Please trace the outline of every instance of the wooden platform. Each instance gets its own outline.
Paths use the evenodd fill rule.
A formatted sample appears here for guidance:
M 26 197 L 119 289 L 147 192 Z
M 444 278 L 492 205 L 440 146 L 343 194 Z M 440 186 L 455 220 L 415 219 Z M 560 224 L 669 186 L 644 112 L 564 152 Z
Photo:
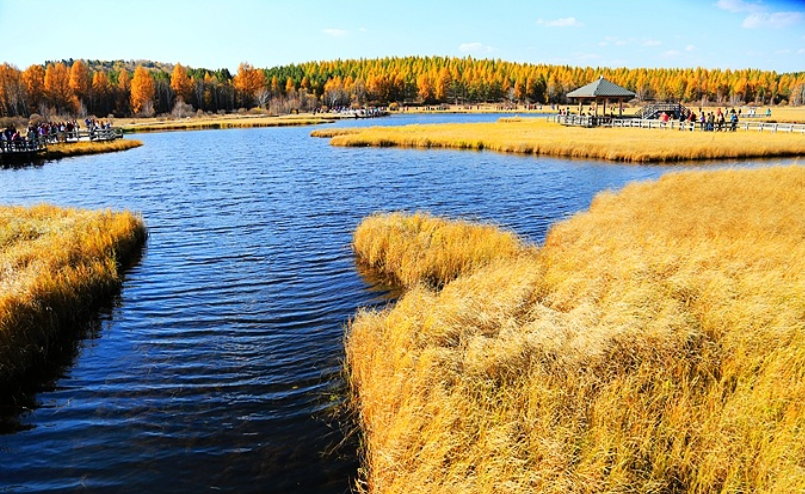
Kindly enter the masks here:
M 102 129 L 67 132 L 62 132 L 33 139 L 24 138 L 16 142 L 0 141 L 0 163 L 15 163 L 33 161 L 46 158 L 48 144 L 63 143 L 92 142 L 104 142 L 122 138 L 123 133 L 121 128 Z
M 681 124 L 687 130 L 704 131 L 698 122 L 691 123 L 672 120 L 665 122 L 657 119 L 623 118 L 604 116 L 558 115 L 549 119 L 566 126 L 571 126 L 591 128 L 596 127 L 621 127 L 655 129 L 665 129 L 678 130 Z M 746 131 L 769 132 L 773 133 L 782 132 L 805 133 L 805 124 L 799 124 L 739 121 L 736 126 L 736 130 Z M 732 130 L 732 124 L 727 120 L 722 126 L 722 130 Z

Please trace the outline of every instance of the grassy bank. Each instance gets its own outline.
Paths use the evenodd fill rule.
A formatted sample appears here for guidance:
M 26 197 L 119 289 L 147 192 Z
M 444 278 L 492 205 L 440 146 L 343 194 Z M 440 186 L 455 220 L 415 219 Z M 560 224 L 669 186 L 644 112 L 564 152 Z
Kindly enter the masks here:
M 562 126 L 539 119 L 535 121 L 516 120 L 491 123 L 420 125 L 394 127 L 374 127 L 335 135 L 330 142 L 336 146 L 359 147 L 372 146 L 376 147 L 445 148 L 498 151 L 498 152 L 599 159 L 628 162 L 673 162 L 687 160 L 791 156 L 805 155 L 805 139 L 799 134 L 740 132 L 692 132 L 622 128 L 604 128 L 586 129 Z
M 97 142 L 85 142 L 54 144 L 48 145 L 47 156 L 50 159 L 57 159 L 75 156 L 106 153 L 122 151 L 139 147 L 143 145 L 142 141 L 129 139 L 118 139 L 113 141 Z
M 315 125 L 335 122 L 336 119 L 323 116 L 316 116 L 311 114 L 293 115 L 279 117 L 269 116 L 237 115 L 218 117 L 194 117 L 183 119 L 170 120 L 150 119 L 122 119 L 115 123 L 127 133 L 172 131 L 191 130 L 227 129 L 234 128 L 255 128 L 297 126 Z
M 29 208 L 0 206 L 0 385 L 20 375 L 47 358 L 50 342 L 56 339 L 60 331 L 86 315 L 96 301 L 109 295 L 121 282 L 121 266 L 137 254 L 146 237 L 146 231 L 141 218 L 129 212 L 118 213 L 57 208 L 52 206 L 42 205 Z
M 365 439 L 366 489 L 375 493 L 462 492 L 687 492 L 802 492 L 805 488 L 805 287 L 805 168 L 794 166 L 754 170 L 695 172 L 667 175 L 657 182 L 631 184 L 618 193 L 599 193 L 588 211 L 552 227 L 542 249 L 525 248 L 517 256 L 504 253 L 473 271 L 465 272 L 438 291 L 418 284 L 387 310 L 359 312 L 349 329 L 346 341 L 350 378 Z M 419 233 L 398 234 L 400 217 L 388 216 L 388 242 L 423 250 L 443 248 L 437 243 L 411 244 L 406 238 Z M 355 235 L 357 255 L 369 257 Z M 419 252 L 412 259 L 434 257 L 431 253 Z

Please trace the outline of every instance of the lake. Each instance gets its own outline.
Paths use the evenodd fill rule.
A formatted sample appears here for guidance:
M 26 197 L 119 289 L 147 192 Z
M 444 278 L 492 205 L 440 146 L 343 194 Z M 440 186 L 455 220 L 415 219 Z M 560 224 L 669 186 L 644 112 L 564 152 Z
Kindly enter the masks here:
M 127 272 L 122 289 L 80 333 L 81 337 L 54 365 L 2 406 L 0 445 L 0 491 L 45 492 L 85 491 L 94 492 L 347 492 L 357 475 L 356 436 L 346 438 L 333 412 L 343 401 L 344 328 L 358 307 L 381 306 L 394 299 L 386 288 L 357 273 L 350 247 L 351 234 L 362 217 L 377 211 L 421 211 L 499 224 L 534 242 L 541 242 L 551 224 L 588 207 L 596 192 L 619 188 L 629 181 L 655 178 L 673 169 L 702 167 L 641 166 L 468 151 L 334 148 L 325 140 L 308 137 L 313 127 L 182 132 L 136 135 L 146 146 L 122 153 L 72 158 L 33 167 L 0 170 L 0 204 L 52 203 L 57 205 L 137 210 L 144 216 L 150 236 L 140 261 Z M 500 115 L 402 116 L 376 120 L 341 122 L 335 125 L 384 125 L 428 122 L 495 121 Z M 777 160 L 741 164 L 751 166 L 794 162 Z

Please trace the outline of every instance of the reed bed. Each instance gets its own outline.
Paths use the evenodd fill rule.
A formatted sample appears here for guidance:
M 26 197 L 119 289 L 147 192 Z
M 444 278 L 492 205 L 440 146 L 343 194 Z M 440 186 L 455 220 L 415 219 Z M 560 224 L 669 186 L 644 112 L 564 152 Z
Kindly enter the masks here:
M 440 291 L 416 284 L 391 308 L 360 311 L 348 329 L 346 345 L 351 384 L 364 437 L 365 476 L 359 488 L 372 493 L 490 493 L 494 492 L 777 493 L 805 492 L 805 222 L 805 168 L 793 166 L 751 170 L 727 170 L 666 175 L 657 182 L 630 184 L 619 193 L 599 193 L 588 211 L 552 227 L 542 249 L 525 248 L 522 256 L 504 256 L 446 283 Z M 399 218 L 390 215 L 388 230 L 397 231 Z M 408 248 L 441 248 L 426 243 Z M 389 240 L 411 246 L 406 238 Z
M 142 141 L 129 139 L 119 139 L 112 141 L 64 143 L 48 145 L 47 153 L 47 157 L 51 159 L 58 159 L 75 156 L 117 152 L 131 149 L 139 147 L 143 145 Z
M 29 208 L 8 206 L 0 207 L 0 385 L 26 372 L 47 358 L 51 344 L 66 327 L 86 316 L 96 302 L 110 294 L 121 282 L 121 267 L 137 254 L 146 237 L 146 230 L 141 217 L 129 212 L 92 211 L 73 209 L 63 209 L 47 205 L 40 205 Z
M 358 134 L 364 129 L 356 128 L 327 128 L 325 129 L 318 129 L 311 132 L 310 136 L 317 138 L 331 138 L 336 136 Z
M 290 118 L 263 117 L 259 118 L 225 119 L 218 120 L 178 121 L 156 122 L 152 123 L 131 125 L 124 125 L 123 130 L 127 133 L 173 131 L 190 130 L 232 129 L 237 128 L 262 128 L 315 125 L 335 122 L 335 119 L 325 118 Z
M 353 246 L 360 262 L 408 287 L 421 283 L 440 286 L 464 273 L 473 271 L 499 257 L 516 255 L 522 248 L 522 244 L 514 233 L 503 231 L 492 225 L 481 225 L 463 221 L 451 221 L 421 213 L 411 215 L 393 214 L 371 216 L 363 220 L 355 232 Z
M 642 163 L 735 158 L 749 158 L 805 155 L 805 139 L 799 134 L 736 132 L 683 132 L 677 131 L 622 128 L 597 128 L 591 129 L 568 127 L 538 119 L 532 121 L 513 121 L 489 123 L 419 125 L 367 128 L 360 132 L 333 136 L 331 145 L 351 147 L 378 147 L 445 148 L 495 151 L 509 153 L 529 154 Z

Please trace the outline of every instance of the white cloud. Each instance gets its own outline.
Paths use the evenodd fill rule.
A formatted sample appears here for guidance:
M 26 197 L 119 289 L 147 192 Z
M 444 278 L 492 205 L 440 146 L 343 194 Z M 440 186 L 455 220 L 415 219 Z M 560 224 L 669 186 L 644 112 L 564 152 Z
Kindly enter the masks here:
M 775 53 L 779 55 L 791 54 L 791 50 L 789 49 L 779 49 L 781 50 L 777 50 Z
M 647 47 L 658 46 L 662 44 L 662 42 L 658 40 L 654 39 L 646 38 L 641 42 L 642 46 Z
M 548 27 L 558 27 L 562 28 L 567 27 L 583 27 L 585 24 L 579 21 L 574 17 L 568 17 L 564 18 L 560 18 L 553 20 L 548 20 L 538 19 L 537 22 L 538 25 L 542 25 Z
M 326 34 L 333 37 L 343 37 L 347 35 L 348 31 L 341 29 L 332 28 L 322 29 L 322 33 Z
M 805 48 L 802 48 L 797 51 L 798 54 L 805 54 Z
M 762 5 L 741 0 L 719 0 L 715 5 L 720 9 L 735 13 L 747 12 L 754 13 L 763 11 L 764 9 Z
M 479 42 L 473 42 L 471 43 L 464 43 L 460 44 L 458 48 L 461 53 L 474 54 L 479 54 L 490 53 L 495 50 L 490 46 L 485 45 Z
M 742 24 L 743 28 L 784 28 L 802 22 L 805 16 L 802 12 L 785 12 L 763 13 L 754 13 L 745 18 Z
M 364 27 L 360 27 L 362 28 L 359 28 L 359 31 L 363 33 L 364 32 L 368 32 L 368 29 Z
M 691 52 L 695 50 L 697 48 L 693 45 L 688 45 L 685 47 L 685 51 L 687 52 Z

